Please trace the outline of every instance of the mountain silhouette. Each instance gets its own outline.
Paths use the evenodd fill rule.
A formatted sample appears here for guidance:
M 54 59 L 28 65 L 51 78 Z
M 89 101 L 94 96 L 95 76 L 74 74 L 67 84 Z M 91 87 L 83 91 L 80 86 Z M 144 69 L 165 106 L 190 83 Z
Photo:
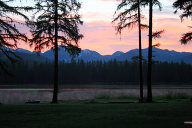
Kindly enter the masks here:
M 108 61 L 116 59 L 118 61 L 126 61 L 124 60 L 132 61 L 132 57 L 138 56 L 138 49 L 134 49 L 127 52 L 117 51 L 111 55 L 102 55 L 95 51 L 94 51 L 86 49 L 84 50 L 82 50 L 80 54 L 75 58 L 76 61 L 83 60 L 84 62 L 97 61 Z M 173 50 L 172 51 L 165 49 L 153 48 L 153 60 L 163 62 L 177 62 L 179 63 L 184 62 L 188 64 L 192 64 L 192 53 L 188 52 L 177 52 Z M 38 62 L 53 61 L 54 59 L 54 50 L 48 50 L 45 52 L 38 55 L 37 54 L 36 52 L 32 52 L 21 48 L 15 49 L 17 50 L 6 48 L 5 49 L 13 52 L 17 55 L 21 57 L 23 61 L 33 61 Z M 71 62 L 71 58 L 72 58 L 68 52 L 62 47 L 60 45 L 59 50 L 59 61 L 62 62 Z M 142 49 L 144 59 L 147 59 L 148 53 L 148 48 L 144 49 Z

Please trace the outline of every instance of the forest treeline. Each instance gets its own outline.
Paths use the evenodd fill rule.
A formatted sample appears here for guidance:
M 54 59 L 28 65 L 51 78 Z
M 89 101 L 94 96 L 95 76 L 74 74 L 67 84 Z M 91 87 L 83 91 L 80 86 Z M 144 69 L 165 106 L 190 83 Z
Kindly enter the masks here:
M 139 84 L 139 67 L 137 62 L 133 62 L 127 61 L 119 62 L 115 60 L 114 61 L 104 62 L 99 61 L 97 62 L 90 62 L 86 63 L 82 61 L 70 63 L 59 63 L 59 84 L 94 84 L 98 83 L 111 84 Z M 0 84 L 38 84 L 53 84 L 54 64 L 50 62 L 42 63 L 37 63 L 35 62 L 31 63 L 27 62 L 23 62 L 10 66 L 11 74 L 2 73 L 0 79 Z M 152 74 L 153 72 L 152 81 L 153 84 L 188 84 L 192 83 L 192 78 L 191 80 L 192 72 L 192 66 L 183 62 L 181 63 L 156 62 L 155 62 L 153 66 Z M 144 77 L 147 77 L 147 64 L 148 63 L 144 62 L 143 67 L 144 71 L 143 72 Z M 144 84 L 146 81 L 144 78 Z

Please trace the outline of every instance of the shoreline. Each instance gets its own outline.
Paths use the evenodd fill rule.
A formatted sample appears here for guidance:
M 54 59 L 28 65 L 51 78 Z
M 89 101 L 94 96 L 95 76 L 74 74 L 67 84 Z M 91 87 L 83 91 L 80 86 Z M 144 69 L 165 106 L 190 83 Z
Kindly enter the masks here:
M 139 88 L 119 89 L 101 89 L 86 88 L 82 89 L 78 88 L 74 89 L 75 88 L 68 88 L 66 89 L 59 89 L 58 98 L 58 100 L 66 101 L 69 100 L 79 100 L 94 99 L 95 97 L 102 96 L 108 96 L 113 98 L 123 96 L 134 96 L 139 97 Z M 42 104 L 43 103 L 50 102 L 52 99 L 52 94 L 53 96 L 52 89 L 31 89 L 33 90 L 25 89 L 0 89 L 0 103 L 5 104 L 24 104 L 25 102 L 26 101 L 30 99 L 40 100 Z M 192 96 L 192 87 L 182 88 L 164 88 L 160 87 L 162 88 L 153 88 L 153 96 L 161 96 L 171 94 L 183 94 L 187 95 Z M 144 90 L 144 96 L 146 96 L 146 87 Z

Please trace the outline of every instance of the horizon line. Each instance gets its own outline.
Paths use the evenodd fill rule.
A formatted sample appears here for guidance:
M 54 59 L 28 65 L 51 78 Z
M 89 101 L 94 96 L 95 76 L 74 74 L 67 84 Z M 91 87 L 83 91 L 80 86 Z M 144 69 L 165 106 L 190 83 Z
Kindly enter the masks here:
M 121 52 L 125 53 L 129 52 L 133 50 L 137 50 L 140 48 L 136 48 L 129 50 L 125 52 L 121 51 L 118 50 L 118 51 L 116 51 L 111 54 L 102 54 L 99 52 L 95 50 L 87 49 L 81 49 L 84 50 L 88 50 L 96 52 L 103 56 L 109 55 L 113 55 L 115 53 L 119 51 L 119 52 Z M 164 50 L 172 51 L 180 53 L 192 53 L 192 52 L 180 51 L 175 50 L 171 49 L 164 49 L 157 47 L 159 48 L 155 47 L 152 47 L 154 48 Z M 17 49 L 13 49 L 15 50 L 19 49 L 28 50 L 26 51 L 34 52 L 34 51 L 27 49 L 19 47 Z M 53 49 L 49 49 L 43 52 L 40 53 L 44 53 L 50 50 L 51 50 Z M 142 50 L 149 49 L 147 48 L 142 48 Z M 12 49 L 12 48 L 11 47 L 11 49 Z

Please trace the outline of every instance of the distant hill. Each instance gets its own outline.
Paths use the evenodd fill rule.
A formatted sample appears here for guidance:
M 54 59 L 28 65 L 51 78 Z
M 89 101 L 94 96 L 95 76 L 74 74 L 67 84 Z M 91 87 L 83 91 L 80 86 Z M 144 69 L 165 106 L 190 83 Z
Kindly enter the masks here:
M 2 48 L 13 53 L 17 56 L 21 58 L 15 58 L 19 61 L 32 62 L 42 62 L 49 61 L 46 57 L 42 56 L 42 53 L 38 54 L 36 52 L 32 52 L 21 48 L 16 49 L 16 50 L 8 48 Z M 4 54 L 2 54 L 1 50 L 0 53 L 1 56 L 0 57 L 4 59 L 7 59 Z M 13 57 L 15 56 L 12 54 L 8 54 Z
M 153 60 L 163 62 L 182 62 L 182 61 L 189 64 L 192 64 L 192 53 L 186 52 L 180 52 L 172 51 L 165 49 L 165 50 L 157 48 L 153 48 Z M 116 59 L 119 61 L 122 61 L 127 60 L 131 61 L 131 58 L 135 56 L 136 56 L 140 55 L 138 54 L 139 50 L 137 49 L 133 49 L 135 50 L 131 50 L 125 53 L 120 55 L 115 58 Z M 148 52 L 148 48 L 144 49 L 142 51 L 143 58 L 147 60 Z
M 138 56 L 138 49 L 134 49 L 127 52 L 126 53 L 119 51 L 116 52 L 111 55 L 102 55 L 95 51 L 94 51 L 86 49 L 84 50 L 82 50 L 80 54 L 75 59 L 76 61 L 81 60 L 86 61 L 84 62 L 95 61 L 108 61 L 116 59 L 118 61 L 126 61 L 124 60 L 132 61 L 132 57 L 137 56 Z M 165 50 L 157 48 L 153 48 L 153 60 L 157 61 L 166 62 L 177 62 L 179 63 L 183 61 L 184 62 L 190 64 L 192 64 L 192 53 L 188 52 L 180 52 L 172 51 L 165 49 Z M 11 51 L 15 53 L 15 54 L 19 56 L 25 61 L 33 61 L 38 62 L 53 61 L 54 59 L 54 52 L 53 50 L 49 50 L 44 53 L 40 53 L 39 57 L 37 54 L 38 53 L 27 51 L 29 50 L 22 49 L 20 48 L 15 50 L 6 48 L 6 49 Z M 62 61 L 67 62 L 71 62 L 71 58 L 70 54 L 62 47 L 59 47 L 59 61 L 62 62 Z M 147 59 L 148 54 L 148 50 L 147 48 L 142 50 L 144 59 Z

